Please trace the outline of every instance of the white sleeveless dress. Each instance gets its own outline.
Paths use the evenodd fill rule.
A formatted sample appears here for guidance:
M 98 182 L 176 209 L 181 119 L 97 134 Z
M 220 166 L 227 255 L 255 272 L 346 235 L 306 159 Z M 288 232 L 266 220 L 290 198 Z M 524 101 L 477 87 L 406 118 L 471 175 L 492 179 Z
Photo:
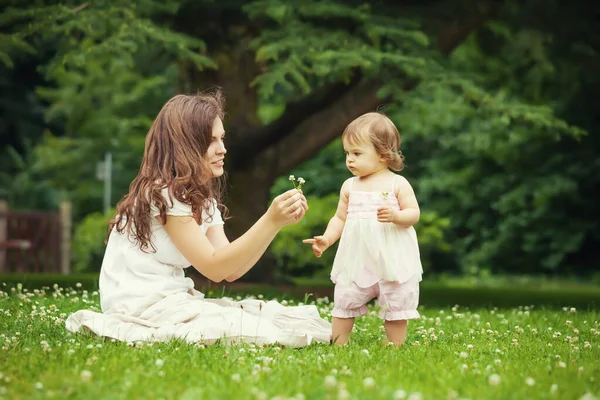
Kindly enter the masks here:
M 237 302 L 227 298 L 205 299 L 203 294 L 194 289 L 192 280 L 184 276 L 184 269 L 190 266 L 190 262 L 177 250 L 161 224 L 154 217 L 159 214 L 158 209 L 152 207 L 152 240 L 158 250 L 154 253 L 143 253 L 126 234 L 111 232 L 101 268 L 99 285 L 102 313 L 86 310 L 80 310 L 70 315 L 66 321 L 66 328 L 73 332 L 85 331 L 126 342 L 143 341 L 167 341 L 176 337 L 192 343 L 212 344 L 218 341 L 230 344 L 249 342 L 260 344 L 280 344 L 292 347 L 306 346 L 314 342 L 330 343 L 331 324 L 320 316 L 315 305 L 295 306 L 285 306 L 275 301 L 265 301 L 250 299 Z M 198 234 L 203 235 L 212 226 L 224 223 L 214 201 L 207 212 L 203 213 L 203 223 L 198 226 Z M 171 207 L 167 213 L 176 216 L 191 216 L 191 207 L 174 199 L 172 204 L 165 189 L 163 194 Z
M 345 225 L 340 239 L 331 274 L 331 280 L 337 284 L 347 285 L 354 283 L 363 288 L 369 287 L 380 281 L 386 281 L 404 283 L 416 275 L 421 282 L 423 272 L 416 232 L 413 227 L 404 228 L 392 223 L 382 223 L 377 220 L 377 209 L 381 206 L 387 205 L 397 210 L 401 209 L 395 194 L 395 178 L 392 183 L 390 192 L 381 192 L 359 191 L 353 190 L 355 178 L 353 177 L 349 191 L 348 210 Z

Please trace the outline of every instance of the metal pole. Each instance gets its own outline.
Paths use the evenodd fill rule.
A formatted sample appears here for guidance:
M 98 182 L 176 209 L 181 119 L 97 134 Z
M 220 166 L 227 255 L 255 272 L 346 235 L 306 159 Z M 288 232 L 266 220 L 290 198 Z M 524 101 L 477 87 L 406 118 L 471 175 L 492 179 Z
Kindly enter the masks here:
M 111 206 L 111 197 L 112 175 L 111 177 L 112 171 L 112 152 L 105 152 L 104 166 L 104 213 L 107 215 Z

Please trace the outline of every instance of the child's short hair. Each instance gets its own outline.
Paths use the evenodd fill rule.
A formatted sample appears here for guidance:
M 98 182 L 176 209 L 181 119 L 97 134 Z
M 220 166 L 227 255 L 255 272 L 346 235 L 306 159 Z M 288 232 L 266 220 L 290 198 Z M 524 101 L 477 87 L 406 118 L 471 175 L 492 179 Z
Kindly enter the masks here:
M 371 112 L 362 115 L 354 120 L 347 126 L 342 135 L 342 139 L 351 143 L 358 143 L 366 139 L 370 140 L 379 154 L 387 161 L 389 168 L 395 171 L 401 171 L 404 167 L 404 157 L 400 151 L 401 139 L 399 131 L 391 120 L 386 116 L 378 112 Z

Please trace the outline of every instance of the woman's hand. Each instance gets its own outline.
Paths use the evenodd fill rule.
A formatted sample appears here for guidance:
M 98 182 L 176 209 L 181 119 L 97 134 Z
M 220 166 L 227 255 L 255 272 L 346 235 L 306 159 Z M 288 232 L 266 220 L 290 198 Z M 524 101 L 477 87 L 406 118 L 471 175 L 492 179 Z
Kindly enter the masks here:
M 292 189 L 275 198 L 267 211 L 266 216 L 279 228 L 289 225 L 298 221 L 304 216 L 308 208 L 306 199 L 300 190 Z

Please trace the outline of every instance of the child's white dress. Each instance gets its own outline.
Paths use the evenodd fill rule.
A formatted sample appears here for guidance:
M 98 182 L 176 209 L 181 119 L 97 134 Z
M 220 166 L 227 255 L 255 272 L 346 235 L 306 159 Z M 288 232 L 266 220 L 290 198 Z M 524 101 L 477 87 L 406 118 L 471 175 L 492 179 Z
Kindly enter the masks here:
M 173 338 L 179 338 L 189 342 L 213 343 L 219 340 L 226 343 L 250 342 L 260 344 L 278 343 L 292 347 L 306 346 L 313 342 L 330 343 L 331 324 L 320 316 L 316 306 L 285 306 L 275 301 L 266 302 L 252 299 L 235 302 L 227 298 L 205 299 L 203 294 L 194 289 L 192 279 L 184 277 L 184 268 L 190 267 L 190 262 L 179 252 L 160 223 L 154 217 L 159 214 L 158 209 L 152 208 L 152 239 L 157 251 L 144 254 L 125 234 L 111 232 L 101 269 L 99 285 L 102 313 L 86 310 L 77 311 L 68 317 L 65 328 L 76 333 L 84 328 L 100 336 L 113 338 L 124 342 L 145 341 L 167 341 Z M 220 213 L 213 202 L 208 213 L 203 213 L 203 224 L 198 226 L 198 234 L 205 234 L 209 227 L 223 223 Z M 172 208 L 168 209 L 168 215 L 191 216 L 191 207 L 173 199 Z M 163 194 L 171 204 L 165 188 Z
M 342 318 L 356 318 L 369 312 L 366 304 L 376 296 L 380 309 L 379 316 L 386 320 L 405 320 L 418 318 L 419 284 L 423 274 L 416 232 L 413 227 L 405 228 L 392 223 L 382 223 L 377 220 L 377 209 L 382 206 L 388 206 L 396 210 L 400 209 L 393 182 L 390 192 L 377 192 L 357 191 L 352 188 L 355 178 L 353 178 L 349 191 L 348 208 L 346 219 L 331 274 L 331 279 L 335 284 L 333 317 Z

